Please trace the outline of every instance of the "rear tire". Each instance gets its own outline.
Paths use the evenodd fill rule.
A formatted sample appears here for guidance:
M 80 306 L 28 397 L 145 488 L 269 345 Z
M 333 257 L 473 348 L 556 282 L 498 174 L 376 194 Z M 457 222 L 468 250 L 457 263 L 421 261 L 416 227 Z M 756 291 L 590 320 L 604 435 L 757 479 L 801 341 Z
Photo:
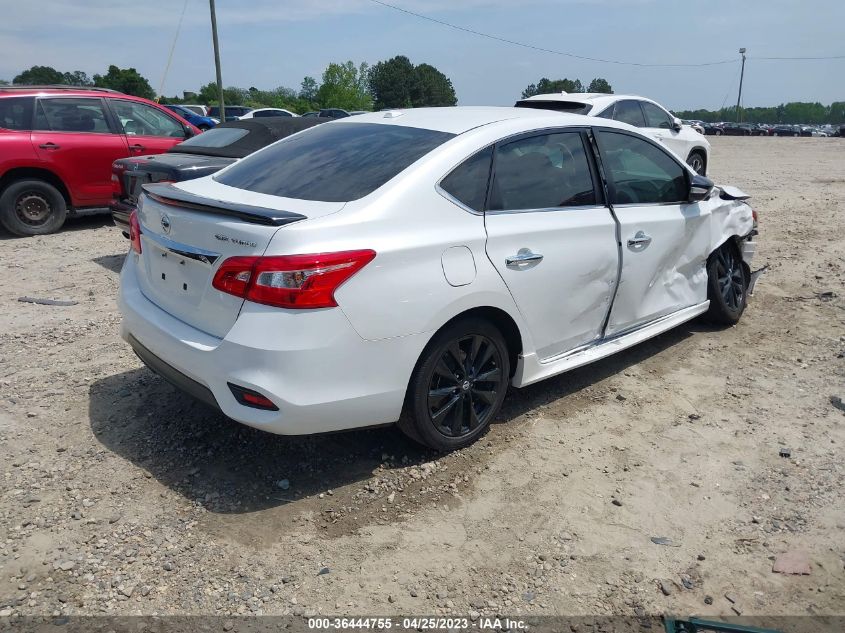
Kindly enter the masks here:
M 486 432 L 504 400 L 510 378 L 510 363 L 507 345 L 500 331 L 486 320 L 475 318 L 463 318 L 448 325 L 435 335 L 422 353 L 410 381 L 404 412 L 398 424 L 400 429 L 412 439 L 431 448 L 443 451 L 451 451 L 470 445 Z
M 64 223 L 67 215 L 67 207 L 64 197 L 54 186 L 44 181 L 32 179 L 13 182 L 0 194 L 0 224 L 12 234 L 20 236 L 44 235 L 58 231 Z
M 738 248 L 733 240 L 729 240 L 711 254 L 707 261 L 709 309 L 705 315 L 707 320 L 717 324 L 728 325 L 736 324 L 740 319 L 747 304 L 747 290 L 749 282 L 748 270 L 743 261 Z

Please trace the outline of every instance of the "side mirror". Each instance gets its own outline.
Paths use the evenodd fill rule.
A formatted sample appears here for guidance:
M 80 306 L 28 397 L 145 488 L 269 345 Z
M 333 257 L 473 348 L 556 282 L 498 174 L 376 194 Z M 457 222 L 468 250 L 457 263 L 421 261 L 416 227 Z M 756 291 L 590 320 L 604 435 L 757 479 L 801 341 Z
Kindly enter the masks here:
M 675 117 L 672 122 L 672 129 L 677 132 L 681 130 L 682 128 L 682 122 L 679 118 Z
M 192 129 L 188 126 L 183 126 L 184 135 L 186 139 L 191 138 L 195 135 Z
M 690 183 L 688 202 L 693 203 L 705 200 L 710 197 L 711 194 L 715 185 L 709 178 L 697 174 L 692 176 Z

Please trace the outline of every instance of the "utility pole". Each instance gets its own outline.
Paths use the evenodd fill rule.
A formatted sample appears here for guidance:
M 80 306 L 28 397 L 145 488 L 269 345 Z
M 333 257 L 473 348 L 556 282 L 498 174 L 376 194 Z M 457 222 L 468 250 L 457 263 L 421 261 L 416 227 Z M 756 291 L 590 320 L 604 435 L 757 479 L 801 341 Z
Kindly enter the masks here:
M 215 4 L 215 0 L 209 0 L 214 52 L 216 72 L 216 79 L 219 97 L 219 104 L 220 122 L 225 124 L 226 120 L 223 87 L 218 40 Z
M 738 97 L 736 109 L 737 122 L 741 122 L 741 116 L 740 107 L 744 74 L 744 69 L 746 57 L 746 48 L 739 48 L 739 52 L 742 57 L 741 77 L 740 77 Z

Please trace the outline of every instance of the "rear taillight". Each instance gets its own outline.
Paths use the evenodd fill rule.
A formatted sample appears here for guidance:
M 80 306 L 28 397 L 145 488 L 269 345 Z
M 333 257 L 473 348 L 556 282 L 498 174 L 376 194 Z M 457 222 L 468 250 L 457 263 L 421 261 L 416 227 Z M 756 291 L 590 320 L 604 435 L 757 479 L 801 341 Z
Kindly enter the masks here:
M 139 220 L 138 221 L 137 211 L 132 211 L 129 220 L 129 237 L 132 250 L 139 254 L 142 252 L 141 239 L 141 228 Z
M 111 183 L 112 198 L 119 199 L 123 194 L 123 188 L 122 177 L 126 168 L 119 163 L 115 162 L 112 166 Z
M 376 257 L 376 253 L 370 249 L 342 252 L 299 255 L 260 257 L 234 257 L 224 261 L 214 276 L 213 287 L 221 291 L 261 304 L 294 309 L 307 309 L 337 307 L 334 294 L 341 285 Z

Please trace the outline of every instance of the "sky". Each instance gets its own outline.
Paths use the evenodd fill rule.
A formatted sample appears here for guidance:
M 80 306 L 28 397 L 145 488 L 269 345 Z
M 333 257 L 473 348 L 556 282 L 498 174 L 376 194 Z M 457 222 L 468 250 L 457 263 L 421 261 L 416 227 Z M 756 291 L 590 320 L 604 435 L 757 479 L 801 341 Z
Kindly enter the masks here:
M 462 27 L 546 49 L 589 57 L 640 64 L 699 64 L 732 59 L 728 64 L 692 67 L 648 67 L 589 61 L 512 45 L 449 28 L 366 0 L 216 0 L 224 85 L 265 89 L 283 86 L 298 89 L 304 76 L 320 77 L 327 63 L 350 60 L 372 64 L 402 53 L 414 63 L 432 63 L 452 80 L 460 105 L 512 105 L 525 87 L 543 77 L 579 79 L 586 84 L 594 77 L 606 77 L 616 92 L 648 96 L 674 110 L 702 107 L 712 109 L 736 103 L 740 69 L 739 47 L 748 48 L 743 91 L 743 106 L 766 106 L 792 101 L 845 101 L 845 59 L 814 61 L 763 60 L 759 57 L 845 56 L 845 3 L 841 0 L 711 0 L 707 3 L 655 0 L 387 0 L 390 4 Z M 187 0 L 187 10 L 166 77 L 165 70 L 184 0 L 0 0 L 0 79 L 8 80 L 32 65 L 49 65 L 61 71 L 105 73 L 109 64 L 136 68 L 159 93 L 177 95 L 215 80 L 208 0 Z

